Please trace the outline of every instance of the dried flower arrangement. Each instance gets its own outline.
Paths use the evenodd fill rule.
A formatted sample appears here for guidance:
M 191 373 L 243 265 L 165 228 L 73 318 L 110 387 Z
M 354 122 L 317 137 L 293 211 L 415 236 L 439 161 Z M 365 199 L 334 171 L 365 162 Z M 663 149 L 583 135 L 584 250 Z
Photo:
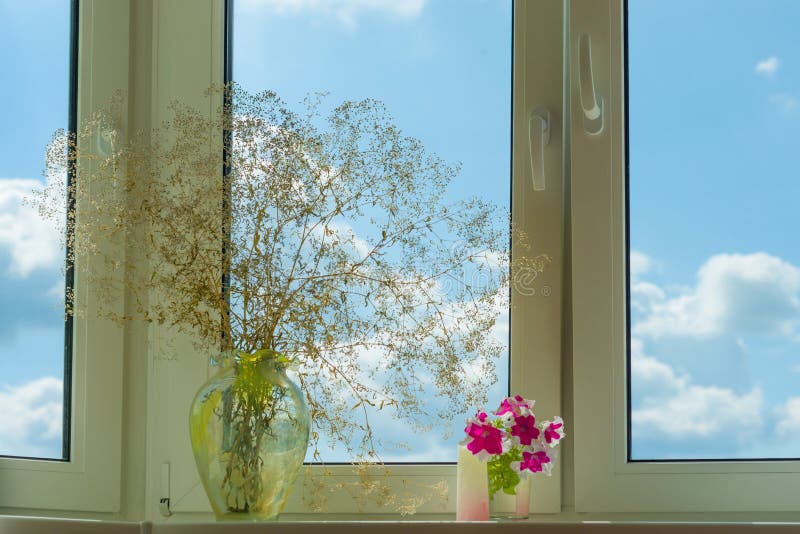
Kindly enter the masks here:
M 167 325 L 196 338 L 199 350 L 224 366 L 255 353 L 278 355 L 293 367 L 311 413 L 311 446 L 316 460 L 321 460 L 318 445 L 323 434 L 347 449 L 356 464 L 380 462 L 380 437 L 374 434 L 369 418 L 384 410 L 412 429 L 423 428 L 428 417 L 452 418 L 455 408 L 481 405 L 495 376 L 494 360 L 505 347 L 489 334 L 509 297 L 509 218 L 503 210 L 478 198 L 447 203 L 445 191 L 460 169 L 427 152 L 419 140 L 404 136 L 382 104 L 373 100 L 343 103 L 323 114 L 323 96 L 306 99 L 304 114 L 295 113 L 274 92 L 251 94 L 232 86 L 210 89 L 207 96 L 223 103 L 213 116 L 175 102 L 171 118 L 153 131 L 122 138 L 116 127 L 121 101 L 83 121 L 76 135 L 57 134 L 47 153 L 48 186 L 37 200 L 43 214 L 58 217 L 65 187 L 75 201 L 65 218 L 70 258 L 99 297 L 99 313 L 116 321 L 139 320 Z M 514 275 L 529 281 L 545 267 L 547 255 L 514 259 Z M 123 240 L 139 260 L 130 264 L 98 244 Z M 125 296 L 135 300 L 135 315 L 120 314 L 114 304 Z M 428 402 L 432 391 L 451 407 L 432 414 Z M 262 413 L 272 401 L 266 396 L 253 405 L 252 413 Z M 80 313 L 72 299 L 68 297 L 68 313 Z M 68 169 L 74 169 L 77 179 L 67 184 Z M 523 251 L 526 236 L 514 236 Z M 244 464 L 259 458 L 238 458 Z

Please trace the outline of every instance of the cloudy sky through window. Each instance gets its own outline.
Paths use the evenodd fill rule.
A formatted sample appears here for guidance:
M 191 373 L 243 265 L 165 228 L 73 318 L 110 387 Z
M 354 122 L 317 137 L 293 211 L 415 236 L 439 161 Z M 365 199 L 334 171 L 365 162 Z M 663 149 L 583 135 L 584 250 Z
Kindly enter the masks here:
M 22 200 L 43 183 L 44 151 L 53 131 L 68 127 L 69 0 L 39 0 L 32 2 L 0 1 L 0 70 L 4 76 L 4 83 L 0 85 L 0 99 L 5 102 L 3 119 L 0 123 L 0 455 L 13 455 L 60 458 L 62 437 L 62 392 L 64 348 L 63 303 L 64 282 L 62 270 L 64 256 L 58 233 Z
M 633 458 L 717 458 L 800 457 L 800 256 L 794 232 L 800 226 L 797 130 L 800 119 L 800 65 L 794 27 L 800 16 L 800 4 L 793 0 L 770 0 L 757 8 L 743 0 L 630 0 L 630 88 L 632 387 Z M 328 91 L 331 102 L 369 97 L 384 101 L 402 129 L 448 161 L 464 163 L 457 188 L 502 203 L 508 203 L 511 3 L 499 0 L 237 0 L 234 76 L 247 90 L 274 89 L 290 104 L 313 91 Z M 67 123 L 68 0 L 0 1 L 0 68 L 10 82 L 0 85 L 0 96 L 7 104 L 0 130 L 0 454 L 60 456 L 63 329 L 61 307 L 63 280 L 59 239 L 21 199 L 41 183 L 44 149 L 53 131 Z M 438 432 L 415 437 L 411 451 L 389 451 L 386 460 L 452 460 L 456 435 L 445 441 Z M 377 432 L 399 435 L 389 419 Z M 496 335 L 504 336 L 508 316 L 503 314 Z M 501 381 L 489 398 L 500 398 L 506 385 Z
M 800 4 L 789 0 L 772 0 L 756 5 L 742 0 L 629 0 L 630 208 L 632 348 L 632 455 L 634 459 L 800 457 L 800 352 L 800 254 L 795 237 L 800 218 L 796 205 L 798 191 L 797 98 L 800 93 L 800 64 L 794 28 L 800 17 Z

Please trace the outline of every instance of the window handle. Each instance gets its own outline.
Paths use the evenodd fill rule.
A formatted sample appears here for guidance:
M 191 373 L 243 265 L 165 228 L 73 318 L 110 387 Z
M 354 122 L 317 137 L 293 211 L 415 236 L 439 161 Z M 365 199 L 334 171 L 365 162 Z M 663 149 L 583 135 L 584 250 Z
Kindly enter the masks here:
M 118 131 L 109 121 L 104 120 L 101 126 L 99 127 L 94 135 L 95 147 L 99 156 L 103 158 L 109 158 L 114 154 L 117 148 Z
M 585 131 L 591 135 L 596 135 L 601 133 L 603 129 L 603 101 L 596 91 L 592 65 L 591 38 L 591 34 L 582 34 L 580 40 L 579 61 L 580 59 L 579 78 L 580 96 L 583 113 L 583 122 Z
M 536 192 L 545 190 L 545 182 L 544 147 L 549 144 L 550 138 L 550 112 L 545 108 L 541 107 L 534 110 L 531 115 L 529 121 L 529 144 L 531 167 L 531 175 L 533 188 Z

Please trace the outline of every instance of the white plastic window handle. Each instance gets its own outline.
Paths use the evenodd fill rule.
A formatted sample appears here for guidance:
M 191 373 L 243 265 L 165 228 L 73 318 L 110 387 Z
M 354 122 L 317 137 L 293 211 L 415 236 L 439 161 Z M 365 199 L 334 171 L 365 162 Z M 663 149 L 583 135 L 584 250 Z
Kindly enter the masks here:
M 532 183 L 534 191 L 543 191 L 546 189 L 544 156 L 544 147 L 549 144 L 550 138 L 550 112 L 544 108 L 537 108 L 531 115 L 529 121 L 529 144 L 531 167 L 531 173 Z
M 594 79 L 592 63 L 591 37 L 588 33 L 580 36 L 579 65 L 579 81 L 581 105 L 583 113 L 584 130 L 591 135 L 596 135 L 601 133 L 603 129 L 603 116 L 604 114 L 602 97 L 597 94 Z

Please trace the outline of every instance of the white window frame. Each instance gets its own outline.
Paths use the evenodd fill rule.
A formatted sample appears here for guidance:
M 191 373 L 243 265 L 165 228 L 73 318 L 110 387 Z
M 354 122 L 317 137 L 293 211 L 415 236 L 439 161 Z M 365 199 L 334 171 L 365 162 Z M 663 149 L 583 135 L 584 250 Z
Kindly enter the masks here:
M 563 91 L 562 69 L 564 8 L 562 0 L 515 1 L 513 79 L 513 210 L 515 223 L 533 237 L 536 253 L 547 252 L 553 261 L 537 281 L 537 295 L 515 297 L 511 317 L 512 391 L 535 398 L 539 413 L 561 414 L 561 349 L 563 144 L 561 123 Z M 162 464 L 170 464 L 169 494 L 173 514 L 210 514 L 210 506 L 199 482 L 188 438 L 188 406 L 197 389 L 213 371 L 202 357 L 192 353 L 191 344 L 153 326 L 148 376 L 148 478 L 145 515 L 149 520 L 164 521 L 157 508 L 162 492 Z M 175 98 L 204 105 L 213 113 L 213 103 L 201 101 L 203 89 L 223 81 L 224 4 L 223 0 L 174 0 L 153 3 L 153 53 L 152 124 L 166 117 L 166 105 Z M 421 513 L 455 513 L 455 465 L 393 465 L 388 481 L 399 494 L 428 491 L 424 487 L 445 480 L 452 494 L 443 505 L 437 497 L 417 511 Z M 551 140 L 545 151 L 548 186 L 544 192 L 532 192 L 528 137 L 528 116 L 538 106 L 547 106 L 551 112 Z M 553 477 L 535 479 L 532 509 L 535 513 L 557 513 L 561 511 L 561 471 L 557 468 Z M 327 513 L 362 513 L 397 514 L 391 510 L 360 505 L 343 491 L 328 495 Z M 356 481 L 351 466 L 312 466 L 312 477 L 324 473 L 336 482 Z M 302 471 L 284 513 L 311 513 L 302 499 L 306 471 Z M 167 345 L 188 355 L 174 360 L 160 358 L 161 349 Z
M 550 253 L 553 261 L 539 280 L 537 295 L 516 299 L 511 317 L 512 391 L 536 398 L 539 412 L 564 414 L 568 427 L 562 466 L 551 479 L 537 478 L 534 483 L 533 512 L 558 513 L 565 507 L 583 513 L 621 512 L 637 518 L 644 512 L 674 513 L 687 512 L 799 511 L 794 489 L 800 486 L 800 462 L 627 462 L 625 243 L 625 165 L 623 0 L 514 0 L 513 121 L 513 210 L 515 221 L 532 236 L 538 252 Z M 196 390 L 212 371 L 189 343 L 157 327 L 150 328 L 144 341 L 125 341 L 124 334 L 141 333 L 141 326 L 124 331 L 89 313 L 75 319 L 73 376 L 72 459 L 68 462 L 0 458 L 0 513 L 39 510 L 116 513 L 127 506 L 128 519 L 166 521 L 159 513 L 159 499 L 169 496 L 175 517 L 198 512 L 210 518 L 210 509 L 198 479 L 188 438 L 188 406 Z M 78 117 L 104 106 L 116 90 L 127 91 L 130 108 L 123 121 L 157 124 L 168 115 L 166 108 L 172 98 L 216 108 L 215 102 L 202 102 L 203 89 L 223 81 L 224 0 L 80 0 Z M 579 39 L 584 32 L 592 35 L 594 80 L 604 107 L 605 128 L 599 135 L 585 135 L 579 90 Z M 544 105 L 551 113 L 551 137 L 545 151 L 546 191 L 531 191 L 528 122 L 531 112 Z M 455 487 L 455 467 L 446 465 L 391 466 L 390 482 L 403 491 L 445 480 L 451 490 Z M 365 508 L 342 492 L 330 495 L 327 512 L 392 512 Z M 452 493 L 443 508 L 436 500 L 418 510 L 423 513 L 454 513 L 455 499 Z M 285 512 L 308 513 L 302 501 L 303 475 Z M 337 481 L 354 480 L 349 466 L 326 467 Z M 92 299 L 78 269 L 75 284 L 79 298 Z M 175 360 L 160 357 L 166 344 L 186 355 Z M 162 465 L 171 465 L 168 493 L 164 495 Z M 146 437 L 130 433 L 123 444 L 123 429 L 141 428 Z M 147 363 L 125 363 L 143 355 Z M 131 405 L 123 408 L 123 390 Z
M 0 458 L 0 513 L 18 513 L 19 509 L 117 512 L 120 508 L 120 495 L 122 440 L 122 389 L 123 331 L 106 320 L 100 319 L 92 312 L 92 288 L 87 285 L 81 269 L 76 268 L 74 285 L 77 307 L 89 303 L 86 314 L 73 319 L 72 405 L 71 414 L 71 452 L 69 461 L 58 461 L 11 458 Z M 116 90 L 128 88 L 128 64 L 129 0 L 80 0 L 78 6 L 78 83 L 77 104 L 78 126 L 82 117 L 105 104 Z M 66 84 L 60 91 L 67 93 Z
M 170 496 L 173 517 L 199 512 L 210 518 L 210 508 L 198 479 L 188 437 L 188 407 L 197 389 L 213 371 L 202 356 L 194 354 L 192 342 L 157 326 L 126 325 L 123 329 L 97 317 L 89 308 L 84 316 L 75 318 L 73 375 L 72 456 L 70 462 L 0 459 L 0 513 L 97 512 L 90 516 L 165 521 L 159 512 L 159 499 Z M 515 224 L 532 236 L 536 253 L 547 252 L 553 261 L 537 280 L 536 295 L 513 296 L 511 355 L 511 391 L 535 398 L 541 414 L 562 414 L 561 394 L 564 137 L 562 130 L 564 5 L 562 0 L 514 0 L 513 115 L 513 209 Z M 119 134 L 160 122 L 170 115 L 166 108 L 174 98 L 215 111 L 218 102 L 205 100 L 204 89 L 223 82 L 224 0 L 79 0 L 79 39 L 78 118 L 104 107 L 118 90 L 128 95 Z M 398 465 L 390 467 L 389 481 L 401 494 L 429 491 L 423 487 L 444 480 L 452 492 L 443 507 L 437 498 L 419 509 L 420 513 L 455 513 L 455 465 Z M 532 191 L 528 131 L 531 111 L 543 106 L 551 112 L 550 143 L 544 151 L 547 174 L 546 191 Z M 561 512 L 561 470 L 557 468 L 553 477 L 535 479 L 532 510 L 537 514 Z M 326 512 L 348 513 L 369 512 L 396 515 L 392 510 L 364 508 L 343 492 L 331 495 Z M 356 480 L 349 466 L 313 467 L 312 474 L 318 477 L 322 469 L 337 482 Z M 302 499 L 303 473 L 285 512 L 309 513 Z M 93 300 L 78 268 L 75 284 L 79 299 Z M 162 464 L 170 464 L 169 489 L 164 495 Z M 164 352 L 182 354 L 178 359 L 164 359 Z
M 571 92 L 571 234 L 574 396 L 575 510 L 579 512 L 791 512 L 800 510 L 796 489 L 800 484 L 800 461 L 627 462 L 626 345 L 626 292 L 624 67 L 623 0 L 570 0 Z M 584 130 L 580 96 L 579 38 L 583 34 L 591 34 L 593 73 L 597 90 L 604 103 L 604 130 L 598 135 L 588 135 Z

